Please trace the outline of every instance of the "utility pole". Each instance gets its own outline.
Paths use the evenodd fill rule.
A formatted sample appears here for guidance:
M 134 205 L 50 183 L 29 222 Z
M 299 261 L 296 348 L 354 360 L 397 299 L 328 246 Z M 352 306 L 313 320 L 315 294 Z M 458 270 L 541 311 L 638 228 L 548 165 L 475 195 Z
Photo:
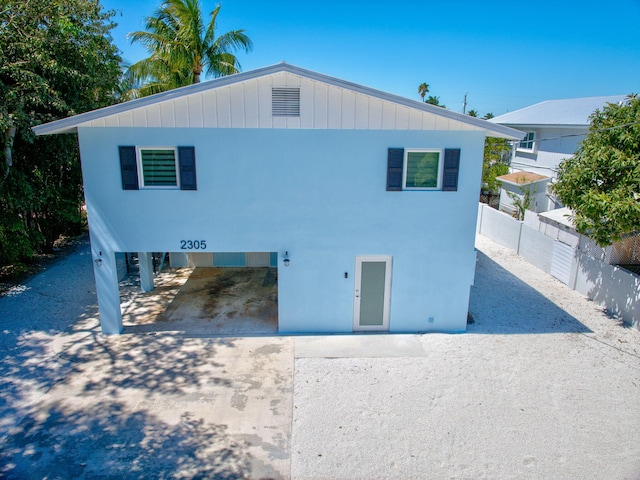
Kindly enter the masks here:
M 463 103 L 463 114 L 466 114 L 467 98 L 467 93 L 465 93 Z

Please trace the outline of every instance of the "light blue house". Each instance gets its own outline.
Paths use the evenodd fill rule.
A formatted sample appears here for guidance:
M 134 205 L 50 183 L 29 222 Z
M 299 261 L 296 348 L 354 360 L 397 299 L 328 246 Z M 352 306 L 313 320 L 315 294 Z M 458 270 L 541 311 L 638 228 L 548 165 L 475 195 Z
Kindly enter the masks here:
M 139 252 L 142 290 L 154 288 L 150 252 L 170 252 L 174 264 L 190 261 L 198 265 L 231 264 L 278 265 L 278 327 L 280 332 L 346 332 L 372 330 L 397 332 L 464 331 L 475 264 L 474 237 L 485 135 L 520 140 L 520 131 L 282 63 L 105 108 L 35 127 L 36 135 L 78 133 L 101 322 L 103 333 L 121 333 L 122 325 L 115 256 L 120 252 Z

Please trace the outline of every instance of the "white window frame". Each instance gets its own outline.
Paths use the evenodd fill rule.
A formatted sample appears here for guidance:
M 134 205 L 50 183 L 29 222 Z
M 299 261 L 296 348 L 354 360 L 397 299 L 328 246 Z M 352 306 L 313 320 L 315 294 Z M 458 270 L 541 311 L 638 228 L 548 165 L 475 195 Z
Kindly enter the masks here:
M 409 191 L 437 191 L 442 189 L 442 180 L 444 164 L 444 149 L 438 149 L 410 148 L 405 148 L 403 163 L 403 172 L 402 189 Z M 407 187 L 406 183 L 407 181 L 408 163 L 409 153 L 439 153 L 437 183 L 437 187 Z
M 138 177 L 140 189 L 163 189 L 165 190 L 180 189 L 180 172 L 179 165 L 178 150 L 176 147 L 156 146 L 141 146 L 136 148 L 136 157 L 138 169 Z M 145 185 L 144 180 L 144 175 L 142 159 L 142 150 L 170 150 L 174 152 L 174 160 L 176 175 L 176 186 Z
M 534 153 L 536 150 L 537 141 L 537 136 L 535 131 L 527 131 L 524 139 L 518 143 L 517 150 L 525 152 Z M 531 143 L 531 148 L 520 146 L 524 143 Z M 524 140 L 530 136 L 528 135 L 532 135 L 532 138 L 528 140 Z

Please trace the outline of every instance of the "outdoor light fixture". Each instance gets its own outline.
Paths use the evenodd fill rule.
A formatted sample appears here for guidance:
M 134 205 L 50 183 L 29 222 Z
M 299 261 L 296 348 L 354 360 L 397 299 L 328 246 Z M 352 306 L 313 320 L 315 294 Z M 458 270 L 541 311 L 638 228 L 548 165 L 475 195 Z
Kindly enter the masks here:
M 96 262 L 97 267 L 101 267 L 103 263 L 102 253 L 100 250 L 98 258 L 95 259 L 95 264 Z
M 286 251 L 285 254 L 283 262 L 285 267 L 288 267 L 290 263 L 290 260 L 288 256 L 288 251 Z

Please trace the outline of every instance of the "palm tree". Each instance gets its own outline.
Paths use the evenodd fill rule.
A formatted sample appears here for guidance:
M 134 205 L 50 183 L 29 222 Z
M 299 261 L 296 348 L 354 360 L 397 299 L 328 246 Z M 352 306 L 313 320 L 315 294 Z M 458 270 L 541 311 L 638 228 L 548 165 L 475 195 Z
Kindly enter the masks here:
M 489 112 L 490 113 L 485 114 L 483 118 L 486 120 L 488 120 L 492 118 L 494 118 L 494 114 Z
M 419 93 L 421 97 L 423 102 L 425 102 L 425 96 L 429 91 L 429 86 L 427 83 L 423 83 L 419 85 L 418 89 L 418 93 Z
M 218 77 L 240 72 L 240 65 L 233 52 L 239 49 L 249 52 L 252 48 L 252 42 L 243 30 L 233 30 L 216 37 L 216 21 L 220 8 L 220 4 L 211 12 L 209 24 L 205 26 L 199 0 L 164 0 L 154 16 L 146 18 L 145 31 L 132 32 L 128 35 L 132 44 L 138 42 L 145 46 L 150 56 L 130 66 L 126 73 L 125 80 L 134 86 L 130 92 L 130 97 L 144 96 L 199 82 L 203 71 L 209 76 Z
M 471 116 L 472 117 L 478 117 L 478 111 L 474 110 L 476 109 L 472 109 L 468 111 L 467 115 Z
M 425 102 L 426 103 L 444 108 L 447 106 L 440 104 L 439 98 L 440 100 L 440 97 L 438 96 L 429 96 Z

